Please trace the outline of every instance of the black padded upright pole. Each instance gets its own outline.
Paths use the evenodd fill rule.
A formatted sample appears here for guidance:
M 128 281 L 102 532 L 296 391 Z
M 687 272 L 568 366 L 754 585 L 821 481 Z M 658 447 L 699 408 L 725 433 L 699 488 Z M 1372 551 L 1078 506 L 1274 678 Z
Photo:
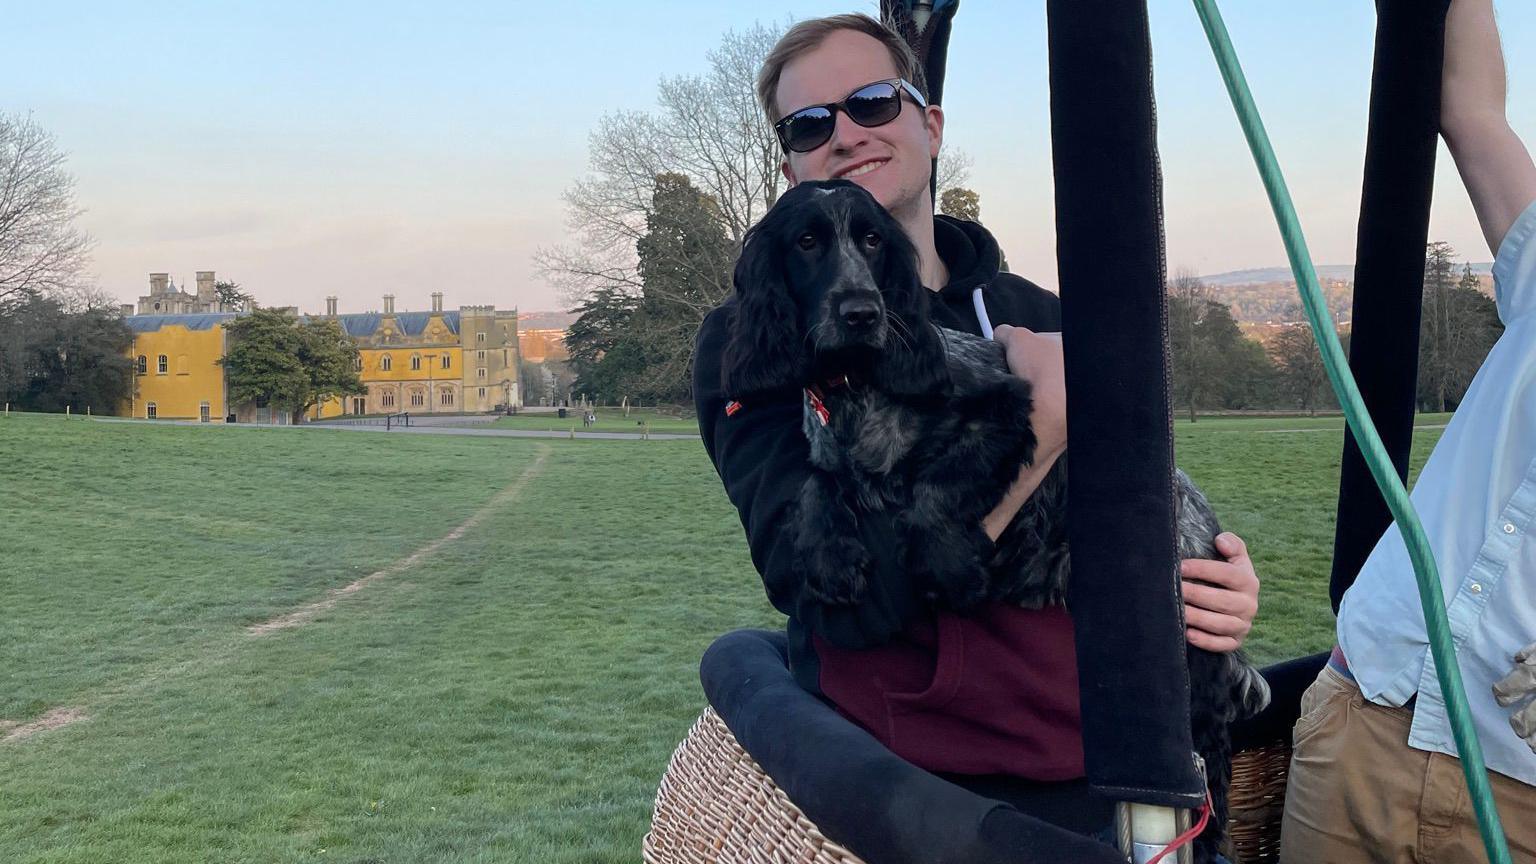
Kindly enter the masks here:
M 1450 0 L 1377 0 L 1378 17 L 1360 219 L 1358 230 L 1349 364 L 1367 407 L 1399 476 L 1405 479 L 1411 447 L 1416 396 L 1423 276 L 1438 135 L 1445 18 Z M 1352 432 L 1345 431 L 1330 597 L 1334 611 L 1390 521 L 1391 514 L 1371 475 Z
M 1172 492 L 1173 456 L 1168 379 L 1161 196 L 1151 72 L 1151 51 L 1145 0 L 1048 0 L 1051 110 L 1059 264 L 1067 380 L 1070 470 L 1068 523 L 1073 568 L 1068 600 L 1076 628 L 1087 776 L 1095 789 L 1120 801 L 1193 808 L 1203 802 L 1205 785 L 1193 766 L 1182 606 L 1178 579 Z
M 881 0 L 881 21 L 904 38 L 922 66 L 927 87 L 927 98 L 930 104 L 942 105 L 943 91 L 947 68 L 947 51 L 954 17 L 958 10 L 959 0 L 932 0 L 928 17 L 922 28 L 918 27 L 913 15 L 914 0 Z M 934 206 L 937 207 L 937 159 L 932 162 L 930 181 L 930 191 Z

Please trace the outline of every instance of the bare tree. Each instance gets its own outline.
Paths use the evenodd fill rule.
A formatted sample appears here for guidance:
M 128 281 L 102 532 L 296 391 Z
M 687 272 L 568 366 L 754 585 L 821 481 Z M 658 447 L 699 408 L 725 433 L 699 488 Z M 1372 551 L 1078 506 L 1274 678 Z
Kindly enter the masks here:
M 947 191 L 967 186 L 970 178 L 970 170 L 973 164 L 970 156 L 963 151 L 947 147 L 942 149 L 937 159 L 936 172 L 936 194 L 941 201 Z
M 1191 422 L 1196 422 L 1196 405 L 1204 393 L 1212 376 L 1213 354 L 1198 336 L 1211 294 L 1209 287 L 1191 270 L 1181 269 L 1167 285 L 1168 321 L 1171 360 L 1173 367 L 1173 401 L 1184 404 Z
M 91 244 L 88 237 L 74 225 L 82 211 L 74 201 L 74 178 L 64 170 L 65 154 L 59 150 L 53 136 L 28 117 L 0 114 L 0 300 L 24 293 L 49 293 L 78 288 L 82 283 Z
M 758 24 L 742 32 L 728 31 L 717 48 L 708 53 L 708 74 L 665 78 L 659 83 L 657 112 L 620 111 L 604 116 L 589 138 L 589 175 L 566 190 L 567 222 L 574 244 L 539 250 L 535 257 L 537 270 L 559 289 L 569 305 L 575 305 L 599 288 L 616 288 L 637 294 L 641 289 L 635 245 L 646 235 L 658 175 L 679 174 L 715 203 L 714 213 L 724 234 L 736 244 L 776 199 L 784 182 L 779 171 L 780 155 L 776 136 L 756 105 L 753 87 L 758 68 L 782 30 Z

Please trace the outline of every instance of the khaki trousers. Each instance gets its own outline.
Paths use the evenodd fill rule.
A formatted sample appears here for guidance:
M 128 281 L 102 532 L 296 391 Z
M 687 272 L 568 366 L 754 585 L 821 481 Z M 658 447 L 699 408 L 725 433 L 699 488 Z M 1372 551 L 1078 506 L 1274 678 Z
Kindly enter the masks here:
M 1411 862 L 1415 864 L 1455 864 L 1487 861 L 1458 758 L 1414 749 L 1407 744 L 1412 717 L 1411 709 L 1379 706 L 1366 700 L 1355 683 L 1326 667 L 1302 697 L 1300 718 L 1293 729 L 1293 753 L 1286 797 L 1280 864 L 1352 864 L 1356 862 Z M 1536 789 L 1492 771 L 1489 776 L 1514 862 L 1536 863 Z

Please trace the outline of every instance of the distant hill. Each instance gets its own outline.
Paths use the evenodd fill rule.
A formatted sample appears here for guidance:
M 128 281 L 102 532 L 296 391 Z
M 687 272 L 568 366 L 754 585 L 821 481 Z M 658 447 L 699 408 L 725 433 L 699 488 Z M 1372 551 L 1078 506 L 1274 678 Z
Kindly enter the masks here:
M 1242 325 L 1276 324 L 1303 320 L 1298 293 L 1289 268 L 1274 267 L 1235 271 L 1199 277 L 1210 288 L 1212 298 L 1229 306 L 1235 319 Z M 1351 320 L 1354 265 L 1318 265 L 1317 272 L 1333 321 L 1341 325 Z M 1483 292 L 1492 297 L 1491 263 L 1471 263 L 1472 271 L 1478 275 Z M 1455 271 L 1459 275 L 1461 267 L 1459 263 Z
M 1289 283 L 1293 281 L 1292 273 L 1289 267 L 1271 267 L 1233 271 L 1200 277 L 1206 284 L 1217 287 L 1280 282 Z M 1354 265 L 1333 264 L 1335 265 L 1316 265 L 1317 275 L 1323 281 L 1334 280 L 1352 282 L 1354 277 Z M 1471 265 L 1474 273 L 1481 275 L 1491 275 L 1492 262 L 1479 263 L 1474 261 Z M 1460 273 L 1460 263 L 1456 269 Z

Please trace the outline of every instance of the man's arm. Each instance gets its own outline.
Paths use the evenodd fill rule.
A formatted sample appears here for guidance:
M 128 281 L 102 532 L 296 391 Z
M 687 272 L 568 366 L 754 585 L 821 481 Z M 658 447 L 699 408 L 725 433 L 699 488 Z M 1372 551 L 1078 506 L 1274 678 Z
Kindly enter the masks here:
M 1031 381 L 1035 403 L 1031 419 L 1039 444 L 1034 464 L 1024 466 L 1002 502 L 983 520 L 983 527 L 994 542 L 1066 449 L 1066 398 L 1060 333 L 1037 334 L 1021 327 L 997 326 L 994 338 L 1005 346 L 1011 372 Z M 1190 559 L 1181 563 L 1187 642 L 1196 647 L 1215 652 L 1232 652 L 1241 647 L 1257 613 L 1260 583 L 1242 539 L 1227 531 L 1216 538 L 1217 550 L 1224 560 Z
M 1527 150 L 1506 119 L 1506 74 L 1492 0 L 1453 0 L 1448 11 L 1442 84 L 1441 131 L 1467 189 L 1489 248 L 1495 255 L 1514 221 L 1536 198 L 1536 166 Z

